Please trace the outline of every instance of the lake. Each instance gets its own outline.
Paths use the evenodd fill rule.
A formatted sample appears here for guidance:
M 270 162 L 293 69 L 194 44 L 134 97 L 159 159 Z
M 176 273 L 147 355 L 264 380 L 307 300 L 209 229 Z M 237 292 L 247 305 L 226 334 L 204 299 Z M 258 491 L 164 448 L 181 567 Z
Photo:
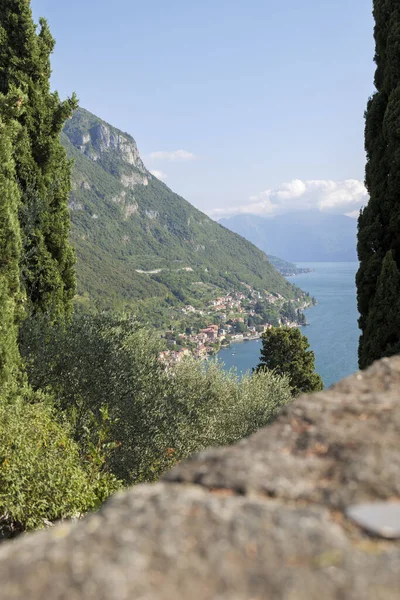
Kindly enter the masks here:
M 353 373 L 357 370 L 357 353 L 359 333 L 357 322 L 358 316 L 356 301 L 355 275 L 358 268 L 358 263 L 298 263 L 299 267 L 312 268 L 313 272 L 290 277 L 289 280 L 316 298 L 318 302 L 317 306 L 306 310 L 306 316 L 310 326 L 302 328 L 302 332 L 308 337 L 311 348 L 315 353 L 315 359 L 316 370 L 321 376 L 326 387 Z M 225 363 L 225 370 L 235 366 L 241 375 L 258 364 L 261 344 L 260 340 L 246 342 L 232 344 L 229 348 L 221 350 L 217 357 Z

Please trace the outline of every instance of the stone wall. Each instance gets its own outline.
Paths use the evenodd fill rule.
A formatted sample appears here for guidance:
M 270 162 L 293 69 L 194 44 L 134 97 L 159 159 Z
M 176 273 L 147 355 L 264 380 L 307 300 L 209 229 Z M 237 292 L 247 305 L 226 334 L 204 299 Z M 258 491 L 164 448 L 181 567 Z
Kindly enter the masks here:
M 111 499 L 100 512 L 74 524 L 63 524 L 45 532 L 28 535 L 0 547 L 0 597 L 4 600 L 298 600 L 398 600 L 400 594 L 400 357 L 378 362 L 366 372 L 357 374 L 325 392 L 300 398 L 283 412 L 271 426 L 230 448 L 208 450 L 175 468 L 159 484 L 138 486 Z

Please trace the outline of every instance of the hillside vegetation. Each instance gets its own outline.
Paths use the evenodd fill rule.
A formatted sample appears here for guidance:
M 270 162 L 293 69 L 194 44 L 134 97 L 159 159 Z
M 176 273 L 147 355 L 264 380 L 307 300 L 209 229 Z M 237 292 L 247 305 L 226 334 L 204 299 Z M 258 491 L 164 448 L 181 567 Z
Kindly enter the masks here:
M 242 288 L 243 282 L 257 289 L 280 294 L 286 298 L 298 296 L 299 292 L 274 269 L 263 252 L 246 240 L 216 223 L 172 191 L 145 168 L 140 158 L 134 139 L 129 135 L 120 131 L 83 109 L 78 109 L 65 126 L 62 141 L 70 158 L 74 159 L 73 188 L 70 198 L 72 226 L 72 240 L 77 252 L 77 267 L 78 289 L 81 299 L 92 300 L 99 306 L 127 307 L 138 301 L 156 297 L 169 304 L 179 302 L 194 303 L 205 291 L 198 283 L 211 284 L 211 289 L 223 291 Z

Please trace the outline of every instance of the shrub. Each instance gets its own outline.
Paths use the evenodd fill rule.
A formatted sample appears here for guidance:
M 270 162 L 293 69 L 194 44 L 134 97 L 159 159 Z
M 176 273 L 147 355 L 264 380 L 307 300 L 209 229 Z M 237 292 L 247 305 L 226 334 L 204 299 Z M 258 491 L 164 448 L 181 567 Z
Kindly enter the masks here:
M 50 325 L 46 318 L 38 315 L 25 322 L 21 334 L 21 353 L 25 359 L 30 382 L 34 389 L 49 389 L 57 400 L 58 406 L 66 415 L 72 426 L 74 438 L 86 454 L 89 447 L 97 444 L 99 426 L 102 422 L 105 408 L 109 417 L 109 443 L 105 467 L 128 483 L 150 477 L 148 470 L 165 445 L 160 439 L 163 432 L 164 372 L 159 362 L 160 342 L 129 316 L 116 317 L 108 313 L 91 315 L 77 313 L 67 327 Z
M 210 446 L 218 446 L 230 444 L 248 436 L 267 424 L 274 418 L 281 407 L 292 400 L 289 383 L 287 377 L 281 377 L 270 371 L 252 375 L 247 374 L 240 380 L 234 369 L 228 373 L 224 372 L 220 363 L 212 361 L 205 364 L 193 359 L 187 359 L 176 366 L 170 379 L 167 397 L 168 421 L 179 421 L 174 430 L 178 432 L 177 439 L 171 442 L 180 458 Z
M 68 428 L 59 422 L 49 399 L 42 394 L 32 393 L 27 387 L 24 391 L 9 390 L 0 392 L 0 536 L 9 535 L 27 529 L 42 527 L 46 522 L 79 514 L 96 507 L 103 498 L 107 485 L 104 480 L 99 484 L 93 470 L 82 465 L 77 446 L 70 437 Z M 110 479 L 110 491 L 116 487 Z

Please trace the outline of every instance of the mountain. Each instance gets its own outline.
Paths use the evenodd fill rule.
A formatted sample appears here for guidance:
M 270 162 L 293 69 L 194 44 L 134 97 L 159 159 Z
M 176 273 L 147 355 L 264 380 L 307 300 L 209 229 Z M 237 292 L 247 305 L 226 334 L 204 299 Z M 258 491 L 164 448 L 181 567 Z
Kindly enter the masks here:
M 308 211 L 275 216 L 274 218 L 269 218 L 252 215 L 239 215 L 219 220 L 220 224 L 241 235 L 253 243 L 266 253 L 276 255 L 288 261 L 303 262 L 342 262 L 357 261 L 356 247 L 357 225 L 357 220 L 343 215 L 327 214 L 315 211 Z
M 272 255 L 268 255 L 268 259 L 277 271 L 286 277 L 289 276 L 296 275 L 304 273 L 308 273 L 312 271 L 312 269 L 306 268 L 301 268 L 297 267 L 297 265 L 293 263 Z
M 244 289 L 244 284 L 259 290 L 266 290 L 289 299 L 299 296 L 299 290 L 290 284 L 272 267 L 265 254 L 248 241 L 218 224 L 177 195 L 148 171 L 142 162 L 134 139 L 85 110 L 80 108 L 67 123 L 62 134 L 62 141 L 70 158 L 74 159 L 73 186 L 69 202 L 72 224 L 71 238 L 77 252 L 78 291 L 81 302 L 114 307 L 129 307 L 142 301 L 152 302 L 154 306 L 194 303 L 219 290 Z

